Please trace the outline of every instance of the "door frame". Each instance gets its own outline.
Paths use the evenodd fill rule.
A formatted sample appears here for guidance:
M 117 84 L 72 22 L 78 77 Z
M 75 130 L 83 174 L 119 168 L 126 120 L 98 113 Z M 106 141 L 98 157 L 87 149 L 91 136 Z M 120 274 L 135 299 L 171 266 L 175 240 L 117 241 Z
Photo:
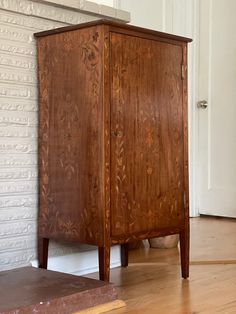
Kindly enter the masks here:
M 189 175 L 190 211 L 190 216 L 193 217 L 199 216 L 199 203 L 200 199 L 199 188 L 200 181 L 199 180 L 199 166 L 200 168 L 199 159 L 199 110 L 197 107 L 197 102 L 199 99 L 199 66 L 200 44 L 200 0 L 192 0 L 192 21 L 191 21 L 193 41 L 188 53 L 189 71 L 188 81 L 189 87 L 189 96 L 188 105 L 189 111 L 188 115 L 189 121 Z

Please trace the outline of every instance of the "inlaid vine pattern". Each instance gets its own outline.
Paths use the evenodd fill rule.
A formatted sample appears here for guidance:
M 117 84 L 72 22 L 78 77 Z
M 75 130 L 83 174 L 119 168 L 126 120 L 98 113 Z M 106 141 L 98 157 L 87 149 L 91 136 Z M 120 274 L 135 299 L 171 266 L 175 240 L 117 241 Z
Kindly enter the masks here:
M 183 146 L 181 82 L 181 67 L 177 65 L 181 60 L 181 47 L 169 49 L 168 45 L 147 40 L 116 34 L 112 36 L 112 104 L 113 108 L 112 117 L 112 171 L 113 181 L 112 185 L 113 197 L 113 212 L 112 235 L 117 236 L 125 232 L 127 234 L 168 226 L 171 219 L 176 223 L 183 220 L 182 210 L 183 202 Z M 148 73 L 152 79 L 149 82 Z M 178 63 L 175 58 L 179 58 Z
M 98 201 L 101 197 L 101 180 L 98 167 L 99 145 L 99 140 L 98 123 L 90 122 L 100 119 L 99 115 L 101 72 L 98 68 L 101 64 L 101 51 L 98 47 L 101 43 L 96 29 L 92 31 L 83 31 L 79 33 L 58 34 L 53 41 L 43 37 L 40 47 L 39 55 L 40 71 L 40 110 L 41 114 L 40 125 L 40 152 L 41 168 L 40 172 L 42 175 L 40 187 L 41 191 L 40 228 L 40 233 L 46 235 L 62 234 L 66 238 L 70 239 L 83 238 L 89 243 L 100 237 L 102 224 L 95 221 L 102 218 L 102 214 L 98 218 Z M 78 69 L 82 73 L 87 72 L 90 78 L 85 82 L 88 77 L 82 78 Z M 76 65 L 68 60 L 75 60 L 80 66 Z M 76 78 L 76 82 L 71 81 L 72 77 Z M 96 169 L 93 174 L 90 169 Z M 77 80 L 81 85 L 76 85 Z M 73 197 L 70 201 L 66 199 Z M 77 89 L 81 89 L 78 94 Z M 91 145 L 87 142 L 91 140 Z M 61 48 L 56 49 L 57 45 Z

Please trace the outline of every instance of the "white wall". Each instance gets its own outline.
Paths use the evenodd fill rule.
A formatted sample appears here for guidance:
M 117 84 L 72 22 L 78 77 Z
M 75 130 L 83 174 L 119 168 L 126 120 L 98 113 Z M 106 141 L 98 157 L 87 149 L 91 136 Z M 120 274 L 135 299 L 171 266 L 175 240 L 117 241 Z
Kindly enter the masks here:
M 150 28 L 156 30 L 163 30 L 165 15 L 164 17 L 163 13 L 165 2 L 161 0 L 147 0 L 143 1 L 131 0 L 120 0 L 119 4 L 121 9 L 129 11 L 131 14 L 131 24 L 144 27 L 146 28 Z
M 91 0 L 89 1 L 94 2 L 100 4 L 109 6 L 113 7 L 114 5 L 114 0 Z

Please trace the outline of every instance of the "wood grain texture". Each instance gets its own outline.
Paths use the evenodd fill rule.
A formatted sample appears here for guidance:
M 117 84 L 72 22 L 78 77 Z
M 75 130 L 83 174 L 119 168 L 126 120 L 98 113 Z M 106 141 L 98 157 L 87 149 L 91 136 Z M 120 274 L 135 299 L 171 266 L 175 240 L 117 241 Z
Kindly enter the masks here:
M 109 66 L 110 62 L 110 35 L 109 28 L 106 24 L 101 29 L 103 41 L 103 86 L 102 84 L 103 92 L 103 104 L 104 110 L 103 115 L 104 125 L 103 136 L 104 140 L 102 144 L 104 152 L 104 184 L 103 188 L 104 192 L 104 231 L 103 229 L 104 236 L 103 247 L 99 247 L 99 260 L 100 280 L 109 281 L 110 269 L 110 248 L 111 244 L 110 233 L 111 201 L 110 188 L 111 190 L 110 170 L 111 172 L 110 165 L 110 123 L 111 119 L 110 108 L 110 70 Z
M 191 314 L 195 313 L 202 314 L 236 314 L 235 284 L 236 286 L 236 264 L 234 264 L 236 257 L 236 219 L 231 219 L 198 217 L 190 219 L 191 233 L 191 258 L 190 271 L 191 275 L 188 280 L 179 280 L 179 252 L 178 248 L 168 249 L 155 249 L 147 247 L 131 251 L 129 255 L 129 268 L 116 268 L 111 270 L 111 280 L 115 285 L 118 291 L 118 297 L 126 302 L 126 307 L 114 311 L 110 311 L 106 314 Z M 91 278 L 97 278 L 97 274 L 90 274 Z
M 50 35 L 58 34 L 59 33 L 72 31 L 90 27 L 97 25 L 105 25 L 109 27 L 109 29 L 115 28 L 119 29 L 121 33 L 123 29 L 126 32 L 133 31 L 137 33 L 135 34 L 144 34 L 144 36 L 152 35 L 159 39 L 162 38 L 169 40 L 171 40 L 183 42 L 190 42 L 193 40 L 192 39 L 181 36 L 179 36 L 149 29 L 139 27 L 128 24 L 116 22 L 114 21 L 104 19 L 100 19 L 95 21 L 83 23 L 75 25 L 68 26 L 41 32 L 35 33 L 35 37 L 42 37 Z
M 40 189 L 40 200 L 39 235 L 45 237 L 84 242 L 94 244 L 103 244 L 103 237 L 104 223 L 102 207 L 104 194 L 103 189 L 103 116 L 101 82 L 102 84 L 102 38 L 95 27 L 89 30 L 83 29 L 80 33 L 74 32 L 59 34 L 53 37 L 46 37 L 39 40 L 38 51 L 39 67 L 40 101 L 39 135 Z
M 163 228 L 180 226 L 184 222 L 183 199 L 183 187 L 184 183 L 183 170 L 183 118 L 181 67 L 182 61 L 182 46 L 172 46 L 164 43 L 112 33 L 111 40 L 112 60 L 111 64 L 112 78 L 111 113 L 111 184 L 112 218 L 111 223 L 112 229 L 111 233 L 114 237 L 134 234 L 138 232 L 146 232 Z
M 126 305 L 124 301 L 120 300 L 116 300 L 105 304 L 99 305 L 96 306 L 85 310 L 74 313 L 72 314 L 97 314 L 106 313 L 106 312 L 121 308 L 125 306 Z
M 188 160 L 188 91 L 187 86 L 188 82 L 187 77 L 188 77 L 187 72 L 187 44 L 182 44 L 183 53 L 182 60 L 183 71 L 182 75 L 183 81 L 182 89 L 183 99 L 183 118 L 182 122 L 183 126 L 183 135 L 184 139 L 183 146 L 184 144 L 183 157 L 183 166 L 184 186 L 183 184 L 184 192 L 184 223 L 185 227 L 180 233 L 180 240 L 181 258 L 181 262 L 182 278 L 189 278 L 189 262 L 190 240 L 190 236 L 189 213 L 189 183 Z
M 93 244 L 99 246 L 99 259 L 100 279 L 109 281 L 110 249 L 111 244 L 123 244 L 122 255 L 122 266 L 128 266 L 127 243 L 131 240 L 136 240 L 179 233 L 181 241 L 182 271 L 183 277 L 188 277 L 189 259 L 188 169 L 187 124 L 187 39 L 121 24 L 100 21 L 37 34 L 39 78 L 39 183 L 39 258 L 41 267 L 46 267 L 48 239 L 53 239 Z
M 103 247 L 99 247 L 98 250 L 98 251 L 99 257 L 98 255 L 99 261 L 99 279 L 105 281 L 109 281 L 110 275 L 110 245 L 104 245 Z

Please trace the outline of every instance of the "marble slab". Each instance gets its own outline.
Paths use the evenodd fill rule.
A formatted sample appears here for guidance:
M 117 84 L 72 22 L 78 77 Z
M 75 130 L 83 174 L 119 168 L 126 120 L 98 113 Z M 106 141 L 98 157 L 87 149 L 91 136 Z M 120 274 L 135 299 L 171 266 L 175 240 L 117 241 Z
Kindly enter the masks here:
M 117 299 L 117 294 L 113 284 L 101 281 L 63 273 L 30 267 L 25 267 L 7 271 L 0 272 L 0 314 L 29 314 L 34 313 L 69 314 L 102 304 L 113 301 Z

